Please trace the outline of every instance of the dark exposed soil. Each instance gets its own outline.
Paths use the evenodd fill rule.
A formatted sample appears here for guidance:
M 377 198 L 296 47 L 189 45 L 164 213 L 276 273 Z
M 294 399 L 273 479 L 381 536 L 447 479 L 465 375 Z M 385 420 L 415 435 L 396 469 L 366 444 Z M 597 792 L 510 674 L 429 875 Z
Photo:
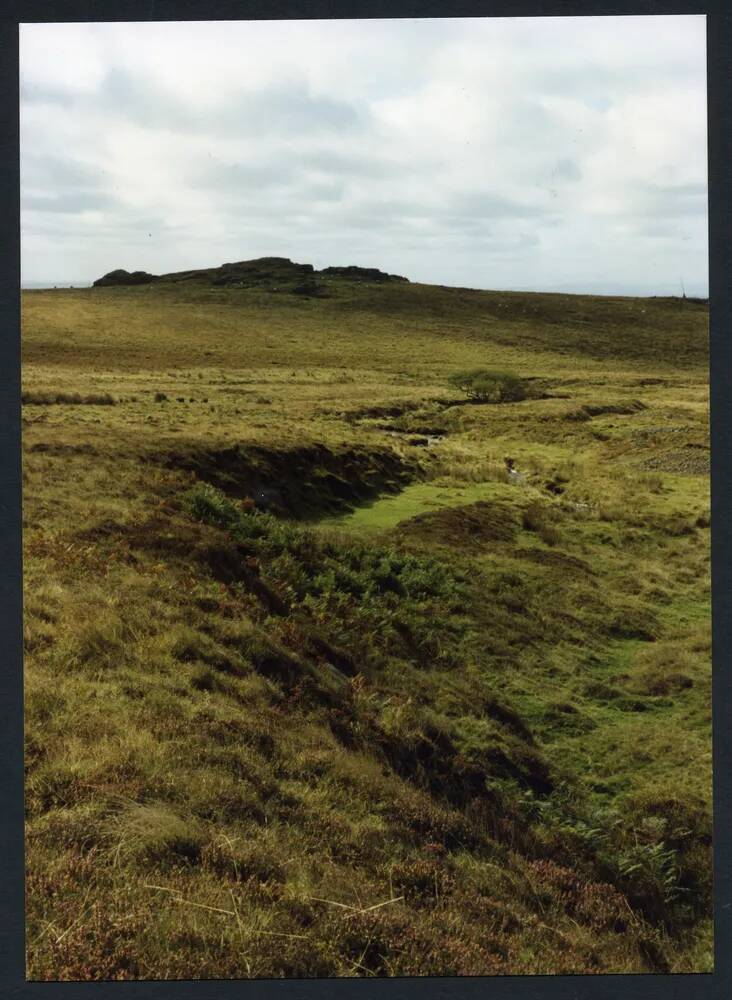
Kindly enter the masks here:
M 421 474 L 420 466 L 387 448 L 371 449 L 356 447 L 330 448 L 320 443 L 288 449 L 277 450 L 256 446 L 239 446 L 205 449 L 196 445 L 152 457 L 169 467 L 191 470 L 198 477 L 236 498 L 251 498 L 259 508 L 281 516 L 305 520 L 349 509 L 355 505 L 366 502 L 383 493 L 397 492 Z
M 397 403 L 365 407 L 349 411 L 344 411 L 341 415 L 346 419 L 350 421 L 355 421 L 365 419 L 395 418 L 419 409 L 424 405 L 422 401 L 402 401 Z
M 583 406 L 583 410 L 591 417 L 599 416 L 608 414 L 623 415 L 630 415 L 647 409 L 646 404 L 639 400 L 632 400 L 625 403 L 607 403 L 587 404 Z

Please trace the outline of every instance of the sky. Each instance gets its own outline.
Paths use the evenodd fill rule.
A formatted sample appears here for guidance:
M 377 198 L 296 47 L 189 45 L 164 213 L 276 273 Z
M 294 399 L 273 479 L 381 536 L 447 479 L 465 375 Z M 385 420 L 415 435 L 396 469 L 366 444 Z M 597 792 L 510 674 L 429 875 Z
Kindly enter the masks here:
M 41 24 L 21 25 L 21 250 L 23 283 L 81 284 L 117 268 L 161 273 L 273 255 L 320 267 L 356 264 L 401 274 L 415 281 L 466 287 L 636 295 L 708 293 L 705 17 L 652 15 L 627 17 L 510 18 Z

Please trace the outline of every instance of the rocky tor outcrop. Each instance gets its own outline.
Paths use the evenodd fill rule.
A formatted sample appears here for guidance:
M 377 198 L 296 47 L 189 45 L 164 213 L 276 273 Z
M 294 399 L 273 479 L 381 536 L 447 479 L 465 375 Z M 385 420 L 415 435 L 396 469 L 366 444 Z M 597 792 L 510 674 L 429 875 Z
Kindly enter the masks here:
M 158 280 L 158 277 L 147 272 L 141 271 L 129 272 L 123 269 L 118 269 L 107 273 L 92 284 L 96 287 L 111 286 L 138 285 L 147 284 Z
M 408 282 L 407 278 L 397 275 L 389 274 L 376 268 L 365 268 L 352 265 L 348 266 L 328 267 L 324 269 L 319 273 L 325 277 L 339 277 L 358 281 L 381 282 L 389 282 L 393 281 L 404 282 Z
M 320 296 L 328 294 L 322 282 L 337 279 L 361 282 L 408 282 L 407 278 L 386 273 L 376 268 L 367 268 L 355 266 L 331 267 L 318 271 L 310 264 L 300 264 L 283 257 L 264 257 L 251 260 L 227 263 L 215 268 L 197 269 L 168 273 L 158 276 L 142 271 L 129 272 L 123 269 L 114 270 L 94 282 L 94 287 L 136 285 L 162 281 L 168 283 L 194 282 L 220 287 L 241 287 L 290 292 L 301 295 Z M 316 282 L 316 278 L 321 279 L 321 283 Z

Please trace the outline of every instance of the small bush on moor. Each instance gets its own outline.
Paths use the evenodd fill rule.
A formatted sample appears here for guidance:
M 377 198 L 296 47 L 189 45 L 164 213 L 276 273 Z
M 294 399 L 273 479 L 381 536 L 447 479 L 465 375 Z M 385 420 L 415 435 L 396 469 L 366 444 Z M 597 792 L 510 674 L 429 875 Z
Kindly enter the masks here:
M 526 398 L 526 387 L 523 380 L 514 373 L 493 371 L 482 368 L 478 368 L 453 374 L 448 380 L 450 385 L 461 390 L 471 399 L 481 402 L 503 403 L 520 401 Z

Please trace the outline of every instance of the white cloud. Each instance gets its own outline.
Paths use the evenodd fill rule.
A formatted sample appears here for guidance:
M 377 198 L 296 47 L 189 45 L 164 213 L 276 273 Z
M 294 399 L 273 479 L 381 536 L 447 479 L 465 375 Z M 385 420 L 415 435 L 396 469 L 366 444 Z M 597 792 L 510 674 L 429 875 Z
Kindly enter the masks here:
M 21 28 L 22 261 L 24 280 L 90 280 L 117 266 L 159 272 L 274 253 L 322 265 L 357 263 L 406 274 L 413 279 L 482 287 L 603 288 L 629 293 L 675 291 L 681 273 L 690 292 L 707 293 L 705 19 L 697 16 L 448 19 L 356 21 L 132 23 L 25 25 Z

